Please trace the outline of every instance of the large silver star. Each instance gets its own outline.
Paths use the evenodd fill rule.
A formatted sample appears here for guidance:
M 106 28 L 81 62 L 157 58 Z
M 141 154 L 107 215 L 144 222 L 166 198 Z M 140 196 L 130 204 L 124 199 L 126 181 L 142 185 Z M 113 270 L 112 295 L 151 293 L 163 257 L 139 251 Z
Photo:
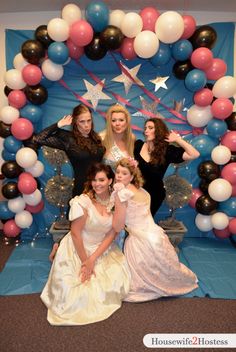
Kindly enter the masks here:
M 109 96 L 102 92 L 103 86 L 102 84 L 99 84 L 99 83 L 94 86 L 86 80 L 84 78 L 84 83 L 87 89 L 87 91 L 82 97 L 87 100 L 90 100 L 93 106 L 93 107 L 95 111 L 100 99 L 106 100 L 111 99 Z M 105 79 L 101 81 L 104 85 L 105 80 Z
M 124 83 L 125 91 L 126 95 L 128 94 L 132 84 L 136 83 L 137 85 L 144 86 L 144 84 L 136 77 L 140 68 L 141 64 L 138 65 L 130 69 L 121 63 L 121 65 L 124 69 L 124 71 L 122 71 L 122 74 L 112 79 L 112 81 L 114 81 L 120 83 Z M 127 75 L 125 71 L 127 71 L 129 75 Z
M 167 87 L 165 83 L 169 77 L 170 76 L 165 76 L 167 77 L 157 77 L 154 79 L 149 81 L 154 84 L 155 84 L 155 93 L 159 88 L 163 87 L 161 88 L 167 89 Z

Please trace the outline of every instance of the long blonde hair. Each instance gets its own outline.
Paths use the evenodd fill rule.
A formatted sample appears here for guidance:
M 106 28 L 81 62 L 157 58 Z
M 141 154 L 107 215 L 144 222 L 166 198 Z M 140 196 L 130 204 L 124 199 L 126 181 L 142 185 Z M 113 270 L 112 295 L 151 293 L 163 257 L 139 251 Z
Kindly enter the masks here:
M 127 125 L 127 127 L 124 133 L 123 141 L 125 142 L 126 147 L 127 151 L 130 156 L 133 156 L 134 144 L 135 137 L 133 133 L 132 134 L 131 123 L 131 118 L 129 113 L 127 109 L 121 105 L 117 104 L 111 106 L 108 110 L 106 114 L 106 129 L 100 134 L 104 134 L 103 144 L 108 152 L 112 147 L 114 143 L 114 139 L 112 127 L 111 122 L 112 118 L 112 114 L 115 112 L 120 112 L 124 113 L 126 119 Z

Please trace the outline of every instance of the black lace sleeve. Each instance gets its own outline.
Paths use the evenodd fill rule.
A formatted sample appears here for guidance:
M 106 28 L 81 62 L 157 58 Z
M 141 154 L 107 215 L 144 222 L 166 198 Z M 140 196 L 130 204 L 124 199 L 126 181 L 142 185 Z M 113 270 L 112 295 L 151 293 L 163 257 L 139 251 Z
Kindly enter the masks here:
M 33 143 L 37 144 L 37 146 L 46 146 L 63 150 L 67 149 L 66 148 L 66 143 L 68 143 L 68 138 L 69 138 L 68 134 L 71 132 L 58 128 L 57 123 L 54 124 L 46 128 L 42 131 L 36 135 L 33 136 Z

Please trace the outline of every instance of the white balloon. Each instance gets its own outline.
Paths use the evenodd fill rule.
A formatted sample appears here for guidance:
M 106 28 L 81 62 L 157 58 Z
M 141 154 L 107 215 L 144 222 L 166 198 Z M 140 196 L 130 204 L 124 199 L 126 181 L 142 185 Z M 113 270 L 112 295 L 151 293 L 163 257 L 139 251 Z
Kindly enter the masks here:
M 178 13 L 174 11 L 167 11 L 163 13 L 157 18 L 157 20 L 155 26 L 155 31 L 160 41 L 168 44 L 176 42 L 182 35 L 184 31 L 184 21 L 182 16 Z
M 21 53 L 19 53 L 14 57 L 13 62 L 13 64 L 14 68 L 19 70 L 21 71 L 25 66 L 29 64 L 29 62 L 27 62 L 24 58 Z
M 53 63 L 50 59 L 46 59 L 42 64 L 41 68 L 43 73 L 46 78 L 52 81 L 57 81 L 61 79 L 64 73 L 64 69 L 62 65 L 60 65 Z
M 211 153 L 211 157 L 214 162 L 219 165 L 223 165 L 227 163 L 228 163 L 229 159 L 230 161 L 231 156 L 231 152 L 229 148 L 225 146 L 221 145 L 214 147 Z
M 18 213 L 24 210 L 25 206 L 25 202 L 23 198 L 22 197 L 18 197 L 16 198 L 10 199 L 8 202 L 8 206 L 9 210 L 10 210 L 15 213 Z
M 16 225 L 23 229 L 25 228 L 29 228 L 32 224 L 33 222 L 33 218 L 32 214 L 28 211 L 27 210 L 23 210 L 15 215 L 15 221 Z
M 23 197 L 25 201 L 28 205 L 35 206 L 39 204 L 42 199 L 42 195 L 39 189 L 36 189 L 33 193 L 29 194 L 23 194 Z
M 27 147 L 22 147 L 24 148 L 19 149 L 16 154 L 16 160 L 19 165 L 24 168 L 28 168 L 33 166 L 36 163 L 37 159 L 37 155 L 35 151 L 31 148 Z
M 109 24 L 115 26 L 119 28 L 121 28 L 121 23 L 125 15 L 125 12 L 121 10 L 117 9 L 117 10 L 112 11 L 109 16 Z
M 4 80 L 7 86 L 12 89 L 18 90 L 22 89 L 26 86 L 26 82 L 23 80 L 21 71 L 17 69 L 11 69 L 7 71 L 4 76 Z
M 32 166 L 28 168 L 25 168 L 25 171 L 31 173 L 32 176 L 34 177 L 38 177 L 42 175 L 44 171 L 44 166 L 42 162 L 38 160 L 37 160 L 35 164 Z
M 212 224 L 211 220 L 211 216 L 203 215 L 199 213 L 199 215 L 198 213 L 195 219 L 195 222 L 196 226 L 199 230 L 204 232 L 211 231 L 213 227 Z
M 216 81 L 212 89 L 212 92 L 215 97 L 220 98 L 229 98 L 236 94 L 236 78 L 231 76 L 225 76 L 223 77 L 222 77 Z
M 81 11 L 79 7 L 76 5 L 71 3 L 66 5 L 65 5 L 63 9 L 62 10 L 62 19 L 63 19 L 70 25 L 75 22 L 81 19 Z
M 222 230 L 226 228 L 229 224 L 229 219 L 227 215 L 225 213 L 221 212 L 218 212 L 212 215 L 212 222 L 213 228 L 217 229 L 218 230 Z
M 5 106 L 1 109 L 0 114 L 0 120 L 7 124 L 11 124 L 16 120 L 19 118 L 20 114 L 19 110 L 13 107 L 9 106 Z
M 62 42 L 67 40 L 69 36 L 69 24 L 63 19 L 59 18 L 55 18 L 51 20 L 50 20 L 47 26 L 47 30 L 50 37 L 55 41 L 60 41 Z
M 159 40 L 156 35 L 152 31 L 146 30 L 139 33 L 134 40 L 134 49 L 137 55 L 142 58 L 150 58 L 155 55 L 159 47 Z
M 189 109 L 187 113 L 187 120 L 190 125 L 194 127 L 202 127 L 206 126 L 213 116 L 211 110 L 211 106 L 200 107 L 200 106 L 193 104 Z
M 121 30 L 124 35 L 129 38 L 133 38 L 137 36 L 141 31 L 143 26 L 143 24 L 141 16 L 134 12 L 130 12 L 126 14 L 125 15 L 121 23 Z
M 219 202 L 229 199 L 232 193 L 232 185 L 226 180 L 222 178 L 217 178 L 210 183 L 208 187 L 208 192 L 211 198 Z

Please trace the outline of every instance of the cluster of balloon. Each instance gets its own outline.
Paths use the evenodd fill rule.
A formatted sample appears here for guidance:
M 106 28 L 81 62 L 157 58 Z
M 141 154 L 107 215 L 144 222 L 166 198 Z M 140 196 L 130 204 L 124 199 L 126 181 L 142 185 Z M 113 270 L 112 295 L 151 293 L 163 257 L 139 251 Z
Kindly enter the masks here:
M 34 132 L 35 125 L 43 116 L 41 105 L 47 103 L 49 86 L 63 77 L 64 67 L 71 59 L 78 60 L 85 54 L 90 60 L 100 60 L 106 55 L 107 51 L 118 50 L 124 59 L 131 60 L 137 58 L 148 59 L 154 67 L 161 67 L 174 58 L 173 73 L 176 78 L 184 81 L 185 86 L 194 96 L 194 104 L 187 113 L 187 121 L 193 128 L 206 127 L 206 133 L 194 138 L 192 142 L 199 151 L 202 157 L 209 159 L 220 141 L 222 147 L 227 149 L 230 155 L 227 161 L 217 163 L 212 156 L 213 162 L 218 165 L 226 164 L 231 160 L 231 164 L 235 163 L 235 115 L 233 111 L 232 97 L 236 92 L 236 79 L 230 76 L 226 76 L 227 64 L 221 58 L 214 58 L 211 51 L 217 39 L 217 32 L 210 26 L 201 26 L 196 29 L 196 22 L 191 15 L 181 15 L 174 11 L 167 11 L 161 14 L 158 10 L 152 7 L 145 7 L 138 13 L 131 12 L 125 13 L 121 10 L 110 11 L 103 1 L 93 1 L 85 8 L 85 19 L 82 19 L 82 12 L 76 4 L 68 4 L 62 9 L 61 17 L 51 19 L 47 25 L 41 25 L 35 30 L 33 39 L 26 40 L 21 46 L 21 50 L 15 57 L 13 61 L 14 68 L 7 71 L 4 78 L 6 84 L 4 91 L 9 103 L 0 110 L 0 136 L 5 138 L 2 156 L 8 164 L 3 167 L 2 172 L 6 178 L 3 190 L 6 200 L 0 204 L 0 216 L 5 222 L 3 231 L 6 236 L 13 237 L 30 229 L 34 230 L 33 214 L 42 209 L 42 195 L 38 187 L 37 179 L 43 172 L 43 165 L 37 158 L 36 151 L 27 145 Z M 202 178 L 203 198 L 196 203 L 201 215 L 213 217 L 221 212 L 210 215 L 214 206 L 229 208 L 229 204 L 210 193 L 212 182 L 223 179 L 224 183 L 229 181 L 223 175 L 211 181 L 208 177 Z M 223 224 L 217 218 L 215 231 L 221 231 Z M 233 219 L 229 224 L 232 234 L 236 231 Z M 216 81 L 210 88 L 207 84 L 207 80 Z M 16 168 L 21 173 L 13 177 Z M 201 192 L 194 191 L 194 198 Z M 231 187 L 235 190 L 235 185 L 232 180 Z M 232 173 L 233 165 L 227 173 Z

